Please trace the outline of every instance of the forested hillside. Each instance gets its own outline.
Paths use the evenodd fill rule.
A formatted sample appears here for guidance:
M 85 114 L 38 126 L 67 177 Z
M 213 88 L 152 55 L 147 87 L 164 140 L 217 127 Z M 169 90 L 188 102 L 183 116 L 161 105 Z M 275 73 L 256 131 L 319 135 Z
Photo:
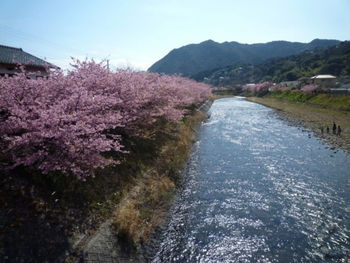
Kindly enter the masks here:
M 244 64 L 254 64 L 261 63 L 271 58 L 280 57 L 284 57 L 306 51 L 333 46 L 340 42 L 337 40 L 327 40 L 315 39 L 309 43 L 305 43 L 282 41 L 275 41 L 266 43 L 250 44 L 243 44 L 236 42 L 228 42 L 220 43 L 210 40 L 197 44 L 187 45 L 177 49 L 172 50 L 170 53 L 150 67 L 148 71 L 170 74 L 181 74 L 184 76 L 191 76 L 203 71 L 211 70 L 222 67 L 239 63 Z
M 339 77 L 340 76 L 350 75 L 350 41 L 345 41 L 335 46 L 315 51 L 305 51 L 299 54 L 283 58 L 274 58 L 259 64 L 247 64 L 240 63 L 233 65 L 208 71 L 204 71 L 191 77 L 199 81 L 205 80 L 211 84 L 216 85 L 226 85 L 248 83 L 255 83 L 263 81 L 271 81 L 276 82 L 297 80 L 302 77 L 310 77 L 317 74 L 331 74 Z

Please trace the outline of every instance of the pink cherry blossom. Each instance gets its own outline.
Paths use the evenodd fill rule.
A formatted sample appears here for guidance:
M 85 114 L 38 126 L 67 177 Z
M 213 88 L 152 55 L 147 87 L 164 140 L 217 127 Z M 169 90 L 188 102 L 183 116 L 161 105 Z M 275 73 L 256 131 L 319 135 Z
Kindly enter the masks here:
M 267 91 L 269 87 L 273 86 L 273 83 L 269 82 L 262 82 L 264 83 L 254 84 L 247 84 L 243 86 L 243 90 L 251 92 L 256 93 Z
M 316 91 L 319 87 L 317 85 L 313 85 L 311 84 L 309 85 L 305 85 L 301 87 L 301 91 L 305 92 L 306 93 L 311 93 Z
M 13 77 L 6 77 L 0 78 L 0 139 L 1 153 L 9 157 L 11 164 L 7 164 L 7 169 L 22 165 L 38 168 L 44 175 L 54 171 L 59 171 L 65 174 L 73 174 L 79 179 L 84 179 L 89 176 L 93 176 L 95 169 L 118 164 L 120 160 L 104 158 L 101 153 L 112 151 L 127 154 L 123 145 L 123 137 L 115 131 L 121 131 L 130 136 L 143 136 L 145 129 L 149 129 L 156 122 L 161 119 L 172 122 L 176 122 L 182 119 L 187 109 L 206 100 L 210 94 L 210 89 L 208 85 L 177 76 L 171 76 L 127 70 L 119 70 L 111 73 L 104 65 L 92 61 L 84 61 L 74 60 L 73 69 L 64 74 L 61 70 L 56 69 L 51 72 L 50 77 L 36 80 L 27 78 L 26 73 L 20 73 Z

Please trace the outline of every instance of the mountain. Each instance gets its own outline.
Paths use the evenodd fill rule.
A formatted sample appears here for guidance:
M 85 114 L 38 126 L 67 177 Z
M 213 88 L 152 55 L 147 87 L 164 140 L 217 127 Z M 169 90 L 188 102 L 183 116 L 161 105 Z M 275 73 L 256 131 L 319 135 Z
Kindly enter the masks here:
M 184 76 L 191 76 L 200 72 L 239 63 L 248 63 L 253 64 L 260 63 L 270 58 L 277 57 L 285 57 L 308 50 L 312 50 L 318 48 L 322 48 L 332 46 L 337 44 L 341 41 L 335 40 L 327 40 L 315 39 L 309 43 L 305 43 L 282 41 L 275 41 L 266 43 L 252 44 L 243 44 L 236 42 L 230 42 L 218 43 L 212 40 L 208 40 L 198 44 L 190 44 L 171 51 L 163 58 L 152 65 L 147 71 L 171 74 L 181 74 Z
M 236 84 L 253 83 L 257 83 L 261 81 L 271 81 L 275 82 L 288 81 L 293 81 L 303 77 L 310 77 L 319 74 L 331 74 L 339 77 L 343 76 L 350 75 L 350 41 L 344 41 L 337 45 L 326 48 L 314 50 L 308 50 L 298 54 L 280 58 L 273 58 L 258 64 L 241 64 L 241 63 L 198 73 L 191 77 L 198 81 L 205 81 L 215 86 L 227 86 Z

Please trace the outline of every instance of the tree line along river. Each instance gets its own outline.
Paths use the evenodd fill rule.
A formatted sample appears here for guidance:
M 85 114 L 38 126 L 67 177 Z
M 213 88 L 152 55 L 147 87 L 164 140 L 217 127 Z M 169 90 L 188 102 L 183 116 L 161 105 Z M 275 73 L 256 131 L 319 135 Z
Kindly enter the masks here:
M 242 98 L 228 98 L 215 101 L 210 110 L 211 118 L 202 126 L 185 172 L 185 180 L 178 194 L 167 229 L 163 233 L 160 248 L 152 262 L 350 262 L 350 155 L 346 152 L 332 148 L 316 137 L 310 131 L 291 125 L 280 119 L 272 109 L 246 101 Z

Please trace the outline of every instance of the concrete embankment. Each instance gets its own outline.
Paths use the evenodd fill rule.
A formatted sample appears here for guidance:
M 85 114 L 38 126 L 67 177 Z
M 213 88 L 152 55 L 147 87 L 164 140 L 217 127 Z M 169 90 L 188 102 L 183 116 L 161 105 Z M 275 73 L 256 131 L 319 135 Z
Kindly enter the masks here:
M 273 98 L 264 98 L 250 97 L 246 99 L 252 102 L 258 103 L 277 110 L 281 118 L 286 119 L 286 120 L 295 124 L 303 126 L 313 130 L 316 135 L 322 138 L 335 147 L 339 147 L 348 151 L 350 151 L 350 112 L 318 107 L 313 105 L 309 105 L 304 103 L 291 102 Z M 334 135 L 332 129 L 334 123 L 341 128 L 341 135 Z M 329 127 L 329 133 L 327 133 L 327 127 Z

